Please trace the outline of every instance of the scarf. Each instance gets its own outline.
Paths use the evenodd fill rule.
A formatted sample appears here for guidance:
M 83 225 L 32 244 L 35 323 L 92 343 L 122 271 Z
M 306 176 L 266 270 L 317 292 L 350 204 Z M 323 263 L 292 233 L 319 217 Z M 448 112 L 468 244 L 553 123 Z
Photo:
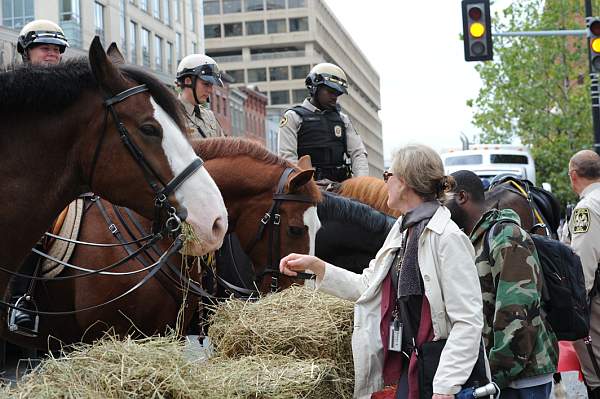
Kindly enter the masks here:
M 399 271 L 398 280 L 398 298 L 424 294 L 420 281 L 420 274 L 418 260 L 418 242 L 421 234 L 429 221 L 440 206 L 439 202 L 437 200 L 425 202 L 407 213 L 402 220 L 400 231 L 405 234 L 403 246 L 404 250 L 397 266 Z

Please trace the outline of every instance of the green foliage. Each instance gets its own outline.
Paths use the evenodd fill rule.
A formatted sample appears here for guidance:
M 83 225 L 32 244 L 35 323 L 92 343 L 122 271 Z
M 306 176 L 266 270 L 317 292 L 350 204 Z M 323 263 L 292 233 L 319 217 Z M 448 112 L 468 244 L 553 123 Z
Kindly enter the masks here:
M 554 192 L 563 204 L 576 200 L 570 188 L 567 172 L 569 158 L 577 151 L 586 148 L 593 149 L 593 136 L 591 115 L 590 82 L 588 73 L 587 42 L 585 37 L 528 37 L 494 38 L 494 61 L 480 64 L 476 67 L 483 82 L 483 86 L 476 99 L 468 101 L 468 105 L 474 108 L 474 124 L 482 130 L 480 142 L 493 143 L 509 143 L 517 137 L 524 144 L 529 145 L 536 163 L 538 182 L 551 182 Z M 572 29 L 584 29 L 584 0 L 519 0 L 493 17 L 495 31 L 518 31 Z M 594 2 L 594 10 L 600 10 L 600 0 Z

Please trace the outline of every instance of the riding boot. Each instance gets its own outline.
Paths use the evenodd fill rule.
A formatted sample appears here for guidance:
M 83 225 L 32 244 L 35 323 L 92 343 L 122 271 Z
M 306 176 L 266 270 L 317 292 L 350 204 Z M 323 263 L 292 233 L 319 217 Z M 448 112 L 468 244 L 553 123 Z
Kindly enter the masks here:
M 36 306 L 28 292 L 31 282 L 30 278 L 18 276 L 13 276 L 9 284 L 11 296 L 11 305 L 15 305 L 19 308 L 27 310 L 35 310 Z M 20 333 L 30 336 L 35 336 L 37 333 L 37 326 L 35 314 L 18 309 L 10 308 L 8 314 L 9 330 L 13 332 Z M 20 270 L 20 274 L 33 275 L 38 265 L 39 258 L 37 255 L 32 253 L 27 257 Z

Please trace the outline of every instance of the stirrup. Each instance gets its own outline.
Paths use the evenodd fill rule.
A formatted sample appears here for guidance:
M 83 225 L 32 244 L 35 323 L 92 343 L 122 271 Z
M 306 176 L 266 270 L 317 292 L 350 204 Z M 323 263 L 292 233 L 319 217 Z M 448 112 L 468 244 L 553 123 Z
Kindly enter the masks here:
M 26 303 L 32 305 L 33 311 L 37 312 L 38 308 L 36 303 L 30 295 L 25 294 L 18 298 L 14 305 L 16 307 L 22 309 L 8 308 L 8 330 L 12 333 L 34 338 L 38 336 L 39 318 L 39 314 L 35 313 L 33 316 L 33 328 L 30 328 L 18 325 L 16 322 L 16 312 L 19 311 L 27 313 L 27 308 L 22 307 Z

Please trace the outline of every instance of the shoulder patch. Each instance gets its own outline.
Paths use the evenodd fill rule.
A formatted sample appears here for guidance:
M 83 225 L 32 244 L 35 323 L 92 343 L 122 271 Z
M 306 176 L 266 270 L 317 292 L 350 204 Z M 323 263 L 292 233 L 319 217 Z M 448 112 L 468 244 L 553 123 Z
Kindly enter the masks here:
M 574 210 L 572 217 L 573 219 L 573 233 L 576 234 L 581 233 L 585 233 L 589 230 L 590 224 L 590 213 L 588 208 L 579 208 Z
M 284 115 L 281 119 L 279 125 L 280 127 L 284 127 L 287 124 L 288 120 L 287 116 Z

